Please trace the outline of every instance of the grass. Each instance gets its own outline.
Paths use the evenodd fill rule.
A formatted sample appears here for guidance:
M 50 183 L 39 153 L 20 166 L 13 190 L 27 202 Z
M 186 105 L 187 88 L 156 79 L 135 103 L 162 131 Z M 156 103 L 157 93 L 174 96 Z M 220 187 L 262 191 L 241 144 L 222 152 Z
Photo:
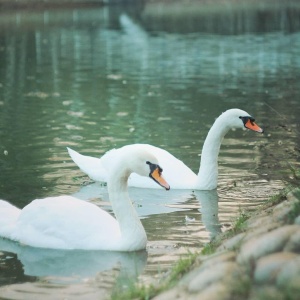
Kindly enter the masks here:
M 246 226 L 246 221 L 249 219 L 250 215 L 251 214 L 244 212 L 246 211 L 240 211 L 239 215 L 236 219 L 233 224 L 232 233 L 235 234 L 239 233 L 245 230 Z
M 252 281 L 248 274 L 244 273 L 246 274 L 242 274 L 239 278 L 236 278 L 236 280 L 232 285 L 232 289 L 231 300 L 234 300 L 247 299 L 249 295 L 250 289 L 251 291 Z
M 291 191 L 292 187 L 290 186 L 287 187 L 282 190 L 282 191 L 277 194 L 270 197 L 266 202 L 266 206 L 272 206 L 280 203 L 286 199 L 287 194 Z
M 233 221 L 233 225 L 231 229 L 219 236 L 215 239 L 206 244 L 203 248 L 201 252 L 202 255 L 212 255 L 225 239 L 229 239 L 235 235 L 244 231 L 246 227 L 246 222 L 249 218 L 250 216 L 251 215 L 243 211 L 240 211 L 239 216 Z
M 176 282 L 185 274 L 190 270 L 195 263 L 196 262 L 196 258 L 200 255 L 199 254 L 198 252 L 193 253 L 189 252 L 187 256 L 183 258 L 181 257 L 177 263 L 173 266 L 169 279 L 169 284 L 174 284 L 174 282 Z
M 207 243 L 203 248 L 201 252 L 202 255 L 210 255 L 214 253 L 216 249 L 217 246 L 216 245 L 212 240 L 211 242 Z

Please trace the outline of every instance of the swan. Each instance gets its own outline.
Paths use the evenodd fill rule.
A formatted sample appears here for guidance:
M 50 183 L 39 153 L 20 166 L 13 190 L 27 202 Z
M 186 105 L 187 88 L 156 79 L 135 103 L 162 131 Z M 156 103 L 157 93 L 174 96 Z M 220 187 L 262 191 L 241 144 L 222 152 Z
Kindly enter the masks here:
M 187 166 L 181 161 L 165 150 L 148 144 L 135 144 L 130 146 L 141 148 L 149 151 L 158 157 L 160 162 L 166 169 L 164 173 L 173 190 L 174 189 L 212 190 L 217 188 L 218 172 L 218 157 L 221 144 L 223 138 L 228 131 L 233 128 L 246 128 L 261 133 L 264 131 L 255 122 L 254 118 L 245 111 L 238 109 L 229 109 L 220 115 L 215 121 L 213 125 L 210 129 L 204 143 L 201 158 L 199 171 L 197 175 Z M 67 149 L 72 159 L 78 167 L 92 179 L 96 181 L 107 182 L 108 177 L 113 167 L 115 158 L 129 146 L 125 146 L 118 149 L 113 149 L 105 153 L 100 159 L 98 158 L 82 155 L 68 147 Z M 132 174 L 129 178 L 127 185 L 142 188 L 157 188 L 154 183 L 148 181 L 144 178 L 136 174 Z
M 133 251 L 145 249 L 147 241 L 147 237 L 143 226 L 129 198 L 127 184 L 128 178 L 133 171 L 142 176 L 149 177 L 167 190 L 171 188 L 162 175 L 162 170 L 156 157 L 142 147 L 129 146 L 115 158 L 115 163 L 108 177 L 108 189 L 110 200 L 116 219 L 108 213 L 95 205 L 67 195 L 34 200 L 21 210 L 4 200 L 0 200 L 0 236 L 10 239 L 29 246 L 54 249 L 112 250 L 117 251 Z

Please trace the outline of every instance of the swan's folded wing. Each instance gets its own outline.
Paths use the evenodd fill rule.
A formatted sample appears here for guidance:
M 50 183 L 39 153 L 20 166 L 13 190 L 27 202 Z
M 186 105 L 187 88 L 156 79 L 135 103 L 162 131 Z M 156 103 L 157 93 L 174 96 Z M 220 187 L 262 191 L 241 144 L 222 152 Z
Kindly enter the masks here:
M 18 219 L 12 239 L 20 242 L 23 244 L 35 247 L 61 249 L 103 249 L 110 241 L 110 239 L 117 239 L 120 235 L 120 231 L 118 223 L 110 214 L 93 204 L 68 196 L 60 196 L 56 197 L 50 197 L 43 199 L 38 199 L 33 201 L 23 209 Z
M 91 179 L 96 180 L 94 181 L 106 182 L 108 177 L 108 173 L 106 169 L 103 166 L 100 159 L 98 158 L 82 155 L 79 153 L 75 151 L 70 148 L 67 148 L 70 156 L 74 162 L 79 167 L 81 171 L 87 174 Z

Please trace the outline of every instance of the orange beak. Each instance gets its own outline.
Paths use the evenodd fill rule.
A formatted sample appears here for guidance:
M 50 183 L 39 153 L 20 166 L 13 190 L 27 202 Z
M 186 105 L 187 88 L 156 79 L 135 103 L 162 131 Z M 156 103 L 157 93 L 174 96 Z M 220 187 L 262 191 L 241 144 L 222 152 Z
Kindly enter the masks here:
M 166 189 L 167 190 L 171 189 L 170 188 L 169 184 L 166 181 L 163 177 L 162 177 L 160 168 L 158 166 L 150 175 L 150 177 L 160 185 Z
M 251 121 L 251 119 L 247 119 L 249 120 L 243 125 L 247 128 L 254 131 L 261 133 L 263 133 L 263 129 L 258 126 L 254 121 Z

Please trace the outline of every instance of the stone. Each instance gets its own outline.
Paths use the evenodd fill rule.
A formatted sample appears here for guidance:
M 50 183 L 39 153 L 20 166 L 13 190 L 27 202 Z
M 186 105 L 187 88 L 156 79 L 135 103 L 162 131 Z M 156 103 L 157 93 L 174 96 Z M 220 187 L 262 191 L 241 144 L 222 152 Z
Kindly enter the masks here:
M 256 287 L 252 289 L 248 298 L 248 300 L 286 300 L 286 298 L 276 286 L 263 286 L 259 287 Z
M 300 215 L 297 217 L 296 218 L 294 222 L 294 224 L 299 225 L 300 225 Z
M 215 264 L 227 261 L 235 261 L 236 255 L 237 254 L 233 251 L 225 251 L 221 252 L 217 252 L 213 254 L 206 258 L 202 261 L 201 268 L 206 268 L 211 267 Z
M 297 257 L 297 254 L 288 252 L 278 252 L 280 253 L 271 254 L 258 259 L 255 270 L 254 275 L 254 280 L 255 282 L 260 284 L 265 283 L 269 283 L 274 282 L 278 273 L 283 266 L 288 262 L 293 259 Z
M 299 230 L 295 232 L 295 233 L 291 235 L 283 250 L 285 251 L 296 252 L 300 253 L 300 227 L 299 225 Z
M 231 251 L 229 252 L 218 252 L 208 256 L 204 258 L 202 258 L 201 265 L 193 270 L 183 277 L 179 284 L 179 285 L 186 286 L 196 277 L 201 273 L 206 271 L 205 270 L 205 269 L 212 268 L 217 264 L 228 261 L 234 261 L 236 256 L 235 252 Z
M 280 225 L 272 220 L 270 217 L 269 220 L 264 223 L 264 224 L 257 227 L 250 231 L 248 230 L 246 233 L 244 240 L 244 242 L 248 241 L 250 239 L 255 238 L 265 233 L 267 233 L 273 230 L 278 228 Z
M 291 280 L 287 282 L 283 285 L 278 285 L 278 289 L 281 289 L 282 291 L 285 295 L 286 296 L 285 299 L 292 300 L 299 300 L 300 290 L 300 279 L 299 275 L 292 278 L 291 279 Z
M 286 243 L 289 239 L 291 235 L 299 229 L 299 225 L 286 225 L 288 226 L 281 227 L 272 231 L 250 239 L 241 246 L 240 252 L 236 260 L 240 263 L 248 263 L 261 257 L 272 253 L 281 251 L 284 247 Z
M 275 220 L 280 222 L 285 221 L 288 219 L 288 216 L 291 211 L 293 211 L 295 203 L 295 200 L 290 200 L 292 201 L 285 201 L 281 203 L 274 207 L 273 213 L 273 217 Z
M 167 300 L 174 299 L 172 300 L 188 299 L 187 293 L 183 290 L 180 290 L 176 287 L 172 289 L 162 293 L 151 299 L 156 300 Z
M 265 225 L 270 222 L 270 217 L 268 216 L 263 216 L 259 215 L 261 216 L 254 216 L 250 218 L 246 221 L 247 229 L 255 228 L 260 227 L 260 228 L 264 228 L 265 227 L 261 225 Z
M 217 251 L 232 250 L 238 248 L 242 240 L 243 240 L 246 235 L 246 233 L 241 233 L 223 242 L 217 249 Z
M 209 286 L 210 284 L 219 283 L 217 282 L 223 279 L 223 280 L 227 280 L 231 278 L 231 276 L 238 272 L 238 267 L 236 263 L 232 262 L 224 262 L 217 264 L 212 268 L 204 268 L 196 277 L 191 280 L 188 286 L 188 291 L 192 293 L 198 292 L 203 290 Z
M 296 188 L 298 189 L 295 189 L 287 194 L 287 198 L 289 201 L 294 200 L 300 200 L 300 188 Z
M 198 293 L 196 298 L 194 299 L 209 300 L 231 300 L 231 291 L 227 284 L 221 283 L 215 283 L 217 284 L 213 284 L 204 289 L 202 292 Z
M 299 289 L 300 287 L 300 255 L 298 255 L 297 258 L 291 260 L 284 266 L 283 266 L 278 274 L 277 279 L 277 284 L 282 287 L 286 286 L 292 282 L 293 281 L 294 281 L 298 282 Z

